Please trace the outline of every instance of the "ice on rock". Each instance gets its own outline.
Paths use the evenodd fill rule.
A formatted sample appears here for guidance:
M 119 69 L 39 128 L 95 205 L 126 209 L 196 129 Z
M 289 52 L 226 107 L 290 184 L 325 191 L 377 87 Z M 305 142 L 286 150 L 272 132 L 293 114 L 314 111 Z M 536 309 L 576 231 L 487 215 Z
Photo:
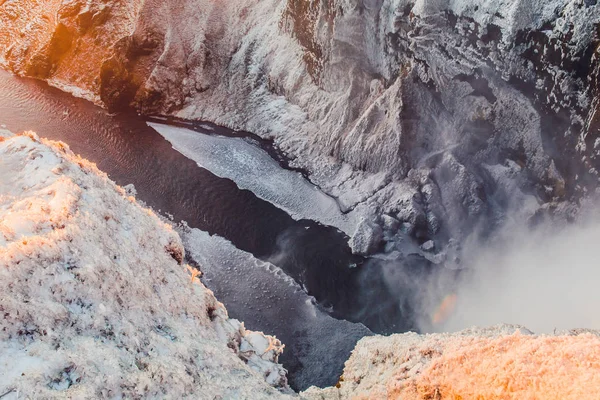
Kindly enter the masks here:
M 435 247 L 435 243 L 431 240 L 429 240 L 421 245 L 421 248 L 425 251 L 432 251 Z
M 265 378 L 266 382 L 274 386 L 280 385 L 282 380 L 285 380 L 285 376 L 277 365 L 272 362 L 283 350 L 284 346 L 275 338 L 267 337 L 261 333 L 257 332 L 253 332 L 243 337 L 239 350 L 241 357 L 247 360 L 248 365 L 255 370 L 261 371 Z
M 399 227 L 400 223 L 397 219 L 391 216 L 387 215 L 383 214 L 385 215 L 382 215 L 383 229 L 386 231 L 397 231 L 398 227 Z

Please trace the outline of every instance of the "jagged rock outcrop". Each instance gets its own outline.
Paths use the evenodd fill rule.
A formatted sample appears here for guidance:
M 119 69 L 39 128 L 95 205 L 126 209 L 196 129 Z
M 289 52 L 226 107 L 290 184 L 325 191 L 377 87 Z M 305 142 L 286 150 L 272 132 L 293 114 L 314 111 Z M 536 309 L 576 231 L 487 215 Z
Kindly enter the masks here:
M 100 104 L 101 65 L 114 54 L 116 42 L 132 34 L 143 1 L 65 1 L 61 0 L 39 1 L 0 1 L 0 63 L 12 71 L 20 75 L 52 80 L 56 86 Z
M 289 398 L 285 370 L 276 362 L 284 346 L 275 338 L 246 330 L 241 322 L 229 318 L 224 307 L 199 280 L 198 271 L 183 264 L 185 252 L 179 236 L 150 210 L 142 207 L 89 162 L 73 154 L 65 144 L 40 139 L 33 133 L 6 138 L 6 132 L 0 131 L 0 313 L 0 396 L 8 398 L 220 398 Z
M 521 327 L 504 325 L 486 329 L 472 329 L 453 334 L 418 335 L 412 333 L 385 338 L 377 337 L 366 338 L 360 341 L 345 367 L 344 374 L 336 387 L 323 389 L 311 388 L 302 394 L 304 399 L 319 400 L 364 399 L 403 399 L 407 400 L 428 399 L 473 399 L 477 398 L 494 399 L 569 399 L 594 398 L 600 384 L 600 339 L 595 331 L 575 330 L 552 336 L 536 335 Z
M 559 202 L 575 203 L 597 186 L 599 134 L 598 99 L 600 66 L 598 60 L 600 6 L 589 0 L 512 0 L 502 2 L 407 0 L 255 0 L 248 2 L 227 2 L 207 0 L 165 1 L 46 1 L 7 1 L 0 5 L 0 63 L 20 74 L 41 77 L 65 89 L 75 85 L 113 110 L 129 105 L 147 113 L 174 114 L 181 117 L 205 119 L 274 139 L 326 191 L 337 198 L 343 210 L 358 209 L 373 222 L 383 226 L 389 217 L 400 222 L 383 234 L 391 252 L 400 237 L 409 236 L 420 245 L 434 239 L 438 251 L 482 227 L 487 231 L 502 223 L 506 208 L 518 209 L 524 219 L 553 212 Z

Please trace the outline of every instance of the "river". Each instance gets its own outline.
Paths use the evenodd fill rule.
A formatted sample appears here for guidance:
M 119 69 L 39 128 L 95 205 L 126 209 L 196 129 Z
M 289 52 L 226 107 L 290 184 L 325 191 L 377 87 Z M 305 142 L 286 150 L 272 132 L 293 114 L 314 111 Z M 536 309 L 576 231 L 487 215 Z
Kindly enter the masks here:
M 280 177 L 271 186 L 270 193 L 290 180 L 294 182 L 287 190 L 302 187 L 306 195 L 293 205 L 301 208 L 306 213 L 312 209 L 303 204 L 313 196 L 327 205 L 320 221 L 327 220 L 327 210 L 332 208 L 330 199 L 306 180 L 304 175 L 289 168 L 284 157 L 266 141 L 247 133 L 233 131 L 206 123 L 187 123 L 187 127 L 206 137 L 200 142 L 193 138 L 197 151 L 205 150 L 204 159 L 193 161 L 179 152 L 147 123 L 159 122 L 182 126 L 182 121 L 149 120 L 133 113 L 109 114 L 103 109 L 36 80 L 19 78 L 0 70 L 0 122 L 12 131 L 34 130 L 42 137 L 66 142 L 73 151 L 94 162 L 119 185 L 134 184 L 140 200 L 175 221 L 185 221 L 191 229 L 181 229 L 190 262 L 196 262 L 205 273 L 205 283 L 227 307 L 232 317 L 245 321 L 247 328 L 277 335 L 287 346 L 280 360 L 289 371 L 290 382 L 295 389 L 303 389 L 312 384 L 321 386 L 335 384 L 346 359 L 358 339 L 374 331 L 387 333 L 415 329 L 410 307 L 411 288 L 391 287 L 382 280 L 384 266 L 352 255 L 346 234 L 341 230 L 318 222 L 301 213 L 297 215 L 261 193 L 254 182 L 246 182 L 249 173 L 230 174 L 228 164 L 219 164 L 219 157 L 229 157 L 227 149 L 240 149 L 238 161 L 250 157 L 262 174 Z M 220 151 L 207 151 L 204 147 L 212 144 Z M 198 165 L 208 164 L 219 176 Z

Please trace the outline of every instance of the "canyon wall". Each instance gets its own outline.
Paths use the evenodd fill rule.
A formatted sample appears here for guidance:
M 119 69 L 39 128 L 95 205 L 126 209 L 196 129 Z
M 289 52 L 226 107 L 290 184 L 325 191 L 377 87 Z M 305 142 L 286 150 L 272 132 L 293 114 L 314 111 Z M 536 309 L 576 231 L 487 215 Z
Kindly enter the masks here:
M 131 108 L 147 114 L 206 120 L 273 139 L 324 191 L 335 197 L 343 212 L 354 210 L 365 218 L 350 242 L 358 253 L 386 252 L 391 259 L 415 252 L 430 263 L 460 262 L 459 244 L 474 232 L 486 234 L 503 224 L 510 209 L 513 218 L 534 222 L 553 214 L 572 219 L 582 198 L 597 190 L 600 148 L 599 55 L 600 5 L 594 0 L 416 0 L 256 0 L 244 1 L 194 0 L 0 0 L 0 65 L 19 75 L 35 77 L 116 111 Z M 34 135 L 2 141 L 7 151 L 34 165 L 41 155 L 72 160 L 56 166 L 59 174 L 66 165 L 72 177 L 58 185 L 72 211 L 52 202 L 52 180 L 38 184 L 47 194 L 31 193 L 13 204 L 2 198 L 4 208 L 22 212 L 19 207 L 30 204 L 44 218 L 2 227 L 0 259 L 10 266 L 3 291 L 12 303 L 2 306 L 12 321 L 3 332 L 0 364 L 27 375 L 1 375 L 0 388 L 49 396 L 64 390 L 86 395 L 159 395 L 165 388 L 155 376 L 178 380 L 168 393 L 191 394 L 199 381 L 213 394 L 283 396 L 255 375 L 258 370 L 271 384 L 285 388 L 285 377 L 276 362 L 279 343 L 248 331 L 227 317 L 223 308 L 177 264 L 184 252 L 175 234 L 154 228 L 160 221 L 138 205 L 122 203 L 124 195 L 92 167 L 53 143 L 49 154 Z M 407 398 L 467 397 L 498 384 L 498 393 L 512 389 L 495 368 L 535 351 L 542 355 L 527 366 L 558 374 L 577 370 L 565 379 L 580 379 L 597 370 L 596 336 L 589 333 L 541 337 L 499 329 L 449 335 L 427 336 L 408 335 L 362 340 L 350 361 L 338 388 L 305 392 L 310 399 L 404 394 Z M 86 187 L 96 191 L 122 215 L 131 215 L 150 227 L 147 231 L 90 238 L 69 233 L 113 224 L 113 212 L 99 219 L 76 211 L 91 206 Z M 114 264 L 127 269 L 107 271 L 145 297 L 164 296 L 168 306 L 140 303 L 102 284 L 101 274 Z M 96 253 L 88 253 L 90 243 L 115 253 L 122 240 L 140 250 L 103 257 L 95 270 Z M 590 368 L 563 370 L 557 366 L 565 353 L 579 358 Z M 210 376 L 197 373 L 205 353 L 218 363 Z M 168 249 L 156 257 L 166 269 L 154 268 L 157 260 L 144 258 L 148 247 Z M 98 358 L 98 346 L 124 362 L 115 368 L 108 358 Z M 93 379 L 119 367 L 121 380 Z M 164 347 L 175 353 L 174 359 L 152 358 Z M 596 373 L 578 388 L 597 387 Z M 493 350 L 499 347 L 515 350 L 505 358 Z M 56 249 L 45 235 L 62 235 Z M 529 382 L 514 381 L 525 386 L 516 396 L 526 398 Z M 536 387 L 560 395 L 561 386 Z M 465 378 L 477 370 L 478 386 Z M 25 242 L 16 239 L 16 232 L 30 234 Z M 44 278 L 49 282 L 42 294 L 37 286 Z M 132 326 L 149 326 L 142 336 Z M 1 158 L 2 166 L 10 169 L 7 156 Z M 564 375 L 547 382 L 561 384 Z M 140 286 L 140 276 L 153 281 Z M 16 172 L 29 177 L 29 168 Z M 13 190 L 13 181 L 0 187 Z M 109 195 L 98 187 L 110 186 Z M 63 292 L 68 284 L 77 290 Z M 133 269 L 137 264 L 147 275 Z
M 476 230 L 489 231 L 504 221 L 506 209 L 516 209 L 521 218 L 539 218 L 557 211 L 569 218 L 580 198 L 596 189 L 600 124 L 598 95 L 600 67 L 598 57 L 600 6 L 589 0 L 557 0 L 553 1 L 505 0 L 500 2 L 419 0 L 255 0 L 244 2 L 207 0 L 165 1 L 114 1 L 82 0 L 45 2 L 31 0 L 0 3 L 0 63 L 20 75 L 37 77 L 118 110 L 131 106 L 141 112 L 207 120 L 238 129 L 248 130 L 272 139 L 311 174 L 312 180 L 337 199 L 342 211 L 357 209 L 367 219 L 357 234 L 367 238 L 353 241 L 356 252 L 365 253 L 382 250 L 382 238 L 389 243 L 385 251 L 404 250 L 397 245 L 406 235 L 425 248 L 416 250 L 432 261 L 451 260 L 452 246 Z M 448 255 L 436 253 L 447 247 Z

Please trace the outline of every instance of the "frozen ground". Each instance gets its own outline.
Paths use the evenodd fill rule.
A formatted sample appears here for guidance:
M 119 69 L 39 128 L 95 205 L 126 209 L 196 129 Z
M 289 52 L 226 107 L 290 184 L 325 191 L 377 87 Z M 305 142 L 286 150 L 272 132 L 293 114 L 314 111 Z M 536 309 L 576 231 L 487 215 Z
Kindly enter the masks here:
M 73 154 L 64 143 L 40 140 L 33 132 L 11 137 L 2 129 L 0 136 L 0 307 L 3 317 L 0 321 L 0 394 L 5 398 L 232 398 L 282 398 L 286 396 L 273 387 L 288 391 L 284 369 L 276 363 L 283 346 L 277 339 L 246 330 L 240 322 L 229 318 L 224 307 L 183 262 L 184 248 L 178 235 L 151 211 L 142 207 L 90 163 Z
M 357 227 L 357 219 L 354 213 L 343 214 L 335 199 L 327 195 L 305 179 L 300 173 L 284 169 L 266 152 L 258 147 L 240 138 L 232 138 L 205 134 L 183 128 L 154 123 L 147 123 L 169 141 L 176 150 L 219 177 L 231 179 L 240 188 L 252 191 L 256 196 L 273 204 L 286 212 L 295 219 L 310 219 L 338 228 L 349 236 L 353 235 Z

